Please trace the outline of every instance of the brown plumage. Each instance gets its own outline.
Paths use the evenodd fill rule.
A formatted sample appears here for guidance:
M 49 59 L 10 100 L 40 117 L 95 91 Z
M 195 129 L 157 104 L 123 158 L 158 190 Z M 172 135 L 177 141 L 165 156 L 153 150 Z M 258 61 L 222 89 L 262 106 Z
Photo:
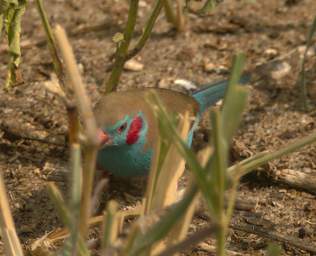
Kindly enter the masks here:
M 95 111 L 98 127 L 108 127 L 113 125 L 118 121 L 122 119 L 127 115 L 133 116 L 142 111 L 144 115 L 148 125 L 147 144 L 152 145 L 158 132 L 153 113 L 145 98 L 147 93 L 151 90 L 156 92 L 168 111 L 175 113 L 184 114 L 187 110 L 191 116 L 194 118 L 199 110 L 199 104 L 191 97 L 182 93 L 164 89 L 157 89 L 150 88 L 146 89 L 136 89 L 120 92 L 113 92 L 103 97 L 96 106 Z

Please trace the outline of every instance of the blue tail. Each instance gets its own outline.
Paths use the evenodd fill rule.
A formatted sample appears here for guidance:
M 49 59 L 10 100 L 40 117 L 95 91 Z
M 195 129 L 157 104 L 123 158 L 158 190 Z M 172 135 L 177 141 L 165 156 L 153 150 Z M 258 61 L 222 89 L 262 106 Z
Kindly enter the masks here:
M 218 101 L 224 97 L 229 81 L 230 80 L 224 80 L 217 82 L 203 85 L 202 88 L 194 92 L 193 93 L 192 95 L 199 104 L 200 108 L 200 113 L 202 113 L 209 107 L 213 105 Z M 250 79 L 250 75 L 248 74 L 244 74 L 240 79 L 240 84 L 244 84 L 248 83 Z

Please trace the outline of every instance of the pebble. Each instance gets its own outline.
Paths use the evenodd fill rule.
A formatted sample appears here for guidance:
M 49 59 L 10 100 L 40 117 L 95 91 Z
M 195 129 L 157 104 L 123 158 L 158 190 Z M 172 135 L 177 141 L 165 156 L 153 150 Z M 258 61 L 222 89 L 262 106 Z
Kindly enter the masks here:
M 285 62 L 281 62 L 276 65 L 274 70 L 271 73 L 271 77 L 276 80 L 278 80 L 282 78 L 288 74 L 289 74 L 292 68 L 289 63 Z
M 174 84 L 188 91 L 192 91 L 197 89 L 197 87 L 195 83 L 191 81 L 184 79 L 176 79 L 174 82 Z
M 222 65 L 215 65 L 214 63 L 208 62 L 210 63 L 204 63 L 204 71 L 208 72 L 209 73 L 223 74 L 227 74 L 228 72 L 228 70 L 226 66 Z
M 303 57 L 306 50 L 306 46 L 304 45 L 300 46 L 298 48 L 299 55 L 300 53 L 300 58 L 304 58 Z M 315 49 L 316 48 L 310 47 L 307 52 L 306 55 L 307 57 L 311 57 L 315 55 L 316 53 Z
M 267 57 L 272 58 L 276 57 L 278 55 L 278 51 L 276 49 L 270 48 L 268 50 L 267 48 L 264 52 L 264 55 Z
M 136 60 L 132 59 L 125 62 L 124 66 L 124 70 L 125 69 L 129 71 L 132 71 L 137 72 L 143 70 L 144 66 L 143 64 Z

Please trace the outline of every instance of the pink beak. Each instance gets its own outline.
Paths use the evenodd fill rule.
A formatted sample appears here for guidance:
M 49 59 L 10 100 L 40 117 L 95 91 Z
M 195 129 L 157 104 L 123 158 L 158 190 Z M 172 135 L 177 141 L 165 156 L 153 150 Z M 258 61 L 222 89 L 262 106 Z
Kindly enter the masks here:
M 100 129 L 98 132 L 98 135 L 99 145 L 102 146 L 106 144 L 110 141 L 110 139 L 109 135 Z

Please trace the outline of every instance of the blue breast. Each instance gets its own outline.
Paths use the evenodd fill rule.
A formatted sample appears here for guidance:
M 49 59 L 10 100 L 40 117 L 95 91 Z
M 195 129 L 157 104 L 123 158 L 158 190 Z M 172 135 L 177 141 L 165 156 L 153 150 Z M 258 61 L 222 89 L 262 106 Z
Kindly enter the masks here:
M 114 146 L 108 147 L 98 152 L 98 163 L 101 167 L 110 172 L 116 176 L 140 176 L 148 174 L 150 166 L 153 150 L 151 149 L 144 150 L 144 148 L 137 145 L 133 146 L 127 145 L 116 147 Z

